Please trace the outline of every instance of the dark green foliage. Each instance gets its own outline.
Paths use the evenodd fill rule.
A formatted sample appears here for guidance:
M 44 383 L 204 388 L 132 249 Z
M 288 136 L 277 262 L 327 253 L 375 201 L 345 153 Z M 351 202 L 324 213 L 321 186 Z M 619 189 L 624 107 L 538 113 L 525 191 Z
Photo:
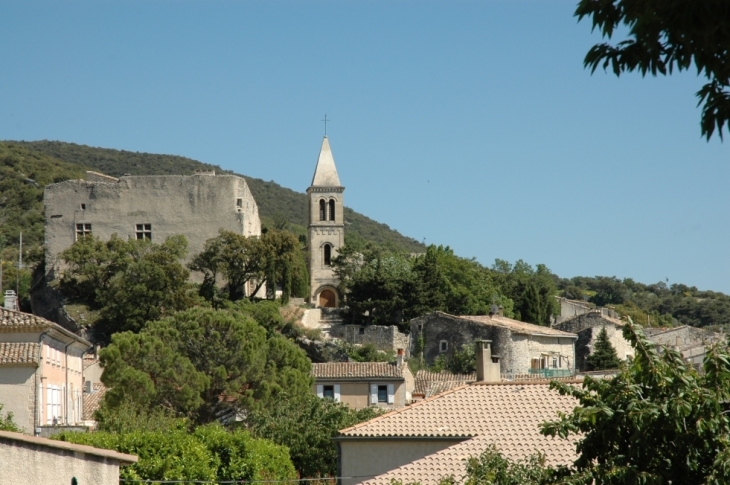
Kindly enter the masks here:
M 588 371 L 595 371 L 609 369 L 618 369 L 621 365 L 621 361 L 618 357 L 615 349 L 610 342 L 604 326 L 599 333 L 595 343 L 591 354 L 586 359 L 586 363 Z
M 604 37 L 610 39 L 615 32 L 628 32 L 627 39 L 613 45 L 605 43 L 594 45 L 585 56 L 584 65 L 594 71 L 601 65 L 605 70 L 609 68 L 618 76 L 624 72 L 638 71 L 643 75 L 671 74 L 675 69 L 681 71 L 696 67 L 698 75 L 702 75 L 709 80 L 696 94 L 702 107 L 701 127 L 702 135 L 709 140 L 716 128 L 721 138 L 724 125 L 730 121 L 730 27 L 730 3 L 724 0 L 669 1 L 664 0 L 580 0 L 575 13 L 580 20 L 586 17 L 592 18 L 592 27 L 599 30 Z
M 115 236 L 105 242 L 93 237 L 83 237 L 59 255 L 68 266 L 61 276 L 59 290 L 72 303 L 82 303 L 100 312 L 101 318 L 95 325 L 94 332 L 97 339 L 107 341 L 113 333 L 128 330 L 138 332 L 147 321 L 155 320 L 199 303 L 188 281 L 189 272 L 181 263 L 186 253 L 187 242 L 183 236 L 172 236 L 160 245 L 144 240 L 123 240 Z
M 453 350 L 445 354 L 440 354 L 435 360 L 430 370 L 434 372 L 440 372 L 446 370 L 456 374 L 469 374 L 476 371 L 476 357 L 474 344 L 463 344 L 460 350 Z
M 119 452 L 137 455 L 139 459 L 138 463 L 120 468 L 120 480 L 188 480 L 211 481 L 290 480 L 296 478 L 296 473 L 285 448 L 266 440 L 254 438 L 246 431 L 227 431 L 219 425 L 213 424 L 197 428 L 191 432 L 184 429 L 171 429 L 163 431 L 135 431 L 116 433 L 101 431 L 90 433 L 61 433 L 53 439 L 115 450 Z
M 286 231 L 268 230 L 259 237 L 254 238 L 221 229 L 218 236 L 207 240 L 203 251 L 194 257 L 189 266 L 191 270 L 203 273 L 204 280 L 200 288 L 200 294 L 216 306 L 221 306 L 222 297 L 218 286 L 225 281 L 228 291 L 228 299 L 232 301 L 240 300 L 245 294 L 244 289 L 247 285 L 256 284 L 251 293 L 251 300 L 265 283 L 267 298 L 274 300 L 277 286 L 282 288 L 282 299 L 285 304 L 291 295 L 292 288 L 296 288 L 299 292 L 308 287 L 307 283 L 301 280 L 308 277 L 299 241 L 292 233 Z
M 247 424 L 256 436 L 268 439 L 289 448 L 292 461 L 301 477 L 313 477 L 336 476 L 337 468 L 337 448 L 332 438 L 337 435 L 339 430 L 376 417 L 379 413 L 378 409 L 370 408 L 355 411 L 348 406 L 329 399 L 320 399 L 309 392 L 298 395 L 289 393 L 265 408 L 258 408 L 247 417 Z
M 552 474 L 552 470 L 545 467 L 545 461 L 544 456 L 538 453 L 525 458 L 524 460 L 515 462 L 501 455 L 494 445 L 490 445 L 479 457 L 470 457 L 467 461 L 465 480 L 458 482 L 467 485 L 535 485 L 546 483 Z M 452 485 L 457 483 L 454 476 L 441 480 L 440 485 Z
M 502 305 L 509 316 L 513 301 L 504 297 L 494 282 L 493 273 L 473 259 L 460 258 L 448 247 L 429 246 L 425 255 L 412 256 L 371 245 L 360 247 L 345 245 L 333 262 L 353 323 L 388 325 L 410 320 L 427 312 L 437 310 L 459 315 L 486 314 L 490 311 L 492 303 Z
M 393 352 L 389 352 L 379 351 L 372 343 L 359 346 L 353 346 L 346 352 L 352 361 L 359 362 L 391 362 L 395 361 L 395 356 Z
M 587 293 L 592 293 L 591 301 L 600 305 L 611 305 L 623 316 L 630 316 L 639 323 L 645 324 L 650 320 L 652 326 L 664 326 L 678 324 L 700 327 L 710 326 L 721 327 L 730 324 L 730 296 L 719 292 L 703 291 L 681 284 L 667 285 L 664 281 L 649 285 L 636 282 L 629 278 L 621 280 L 615 277 L 576 277 L 569 279 L 559 279 L 558 284 L 562 290 L 572 285 Z
M 35 142 L 12 142 L 28 149 L 46 154 L 68 162 L 81 164 L 108 175 L 119 176 L 129 173 L 135 175 L 191 174 L 196 170 L 214 170 L 218 173 L 233 173 L 216 166 L 179 156 L 142 153 L 100 148 L 54 141 L 39 141 Z M 244 176 L 257 203 L 262 222 L 271 227 L 281 227 L 285 219 L 291 224 L 287 229 L 297 234 L 305 234 L 308 223 L 307 208 L 307 195 L 280 186 L 274 182 Z M 345 207 L 343 216 L 348 225 L 348 233 L 358 235 L 366 240 L 411 252 L 423 251 L 425 247 L 417 241 L 404 236 L 384 224 L 379 223 Z M 39 231 L 43 230 L 42 219 Z
M 207 423 L 241 410 L 270 405 L 283 391 L 306 394 L 311 392 L 311 364 L 302 350 L 277 333 L 267 336 L 266 330 L 245 314 L 233 310 L 229 311 L 195 308 L 149 324 L 138 334 L 126 332 L 113 335 L 111 344 L 101 352 L 101 362 L 105 369 L 102 380 L 110 388 L 105 397 L 103 405 L 113 409 L 127 402 L 150 410 L 160 406 L 174 415 L 188 417 L 197 423 Z
M 514 302 L 514 317 L 519 320 L 540 325 L 549 325 L 551 316 L 559 314 L 559 305 L 554 297 L 559 293 L 555 283 L 556 277 L 544 264 L 538 264 L 535 268 L 520 259 L 513 265 L 506 261 L 497 259 L 492 267 L 495 282 L 503 294 L 510 300 Z M 509 316 L 507 308 L 504 315 Z
M 15 423 L 13 417 L 13 413 L 9 412 L 6 414 L 2 412 L 3 404 L 0 404 L 0 431 L 10 431 L 19 432 L 20 430 Z
M 86 169 L 75 163 L 67 163 L 44 154 L 32 151 L 17 144 L 0 142 L 0 264 L 2 264 L 2 281 L 0 286 L 4 289 L 18 289 L 21 307 L 24 311 L 30 311 L 29 294 L 32 268 L 43 260 L 44 226 L 44 216 L 43 193 L 45 185 L 69 179 L 81 178 Z M 21 231 L 23 235 L 23 259 L 25 266 L 18 272 L 19 241 Z
M 580 404 L 573 412 L 543 426 L 544 435 L 565 437 L 576 434 L 579 456 L 572 469 L 561 472 L 566 477 L 559 483 L 586 484 L 594 483 L 612 485 L 681 483 L 691 485 L 728 483 L 730 479 L 730 416 L 727 411 L 730 400 L 730 355 L 726 346 L 718 346 L 709 350 L 700 373 L 678 353 L 670 348 L 659 351 L 646 339 L 641 328 L 630 321 L 624 328 L 624 336 L 635 349 L 634 357 L 623 371 L 612 379 L 598 379 L 586 378 L 581 388 L 555 382 L 550 385 L 561 393 L 574 396 Z

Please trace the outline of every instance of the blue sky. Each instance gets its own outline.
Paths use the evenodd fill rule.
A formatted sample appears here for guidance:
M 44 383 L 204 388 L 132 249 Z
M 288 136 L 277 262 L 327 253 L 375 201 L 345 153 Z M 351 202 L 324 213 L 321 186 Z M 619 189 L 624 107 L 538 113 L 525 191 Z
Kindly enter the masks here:
M 196 2 L 176 1 L 0 2 L 0 139 L 55 140 L 126 150 L 183 155 L 301 191 L 310 183 L 323 133 L 322 117 L 329 115 L 328 132 L 348 206 L 417 239 L 451 246 L 457 253 L 489 265 L 497 258 L 542 263 L 561 276 L 617 275 L 648 283 L 664 280 L 730 293 L 730 163 L 727 143 L 701 139 L 695 93 L 704 81 L 692 72 L 659 79 L 632 74 L 620 78 L 598 71 L 593 75 L 582 67 L 583 55 L 601 37 L 572 16 L 576 0 L 434 1 L 320 1 Z

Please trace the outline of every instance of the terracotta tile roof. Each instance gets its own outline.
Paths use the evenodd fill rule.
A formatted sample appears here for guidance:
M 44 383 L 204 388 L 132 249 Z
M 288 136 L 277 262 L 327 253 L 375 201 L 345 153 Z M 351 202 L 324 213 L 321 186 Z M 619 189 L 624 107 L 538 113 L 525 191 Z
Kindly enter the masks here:
M 0 307 L 0 328 L 7 327 L 34 327 L 41 329 L 55 325 L 53 322 L 31 314 Z
M 41 331 L 50 328 L 76 340 L 82 344 L 90 347 L 92 344 L 84 339 L 54 322 L 45 319 L 32 314 L 0 307 L 0 332 L 17 331 L 21 329 L 24 331 Z
M 496 315 L 492 316 L 487 315 L 471 316 L 458 316 L 448 315 L 457 318 L 485 324 L 506 328 L 513 332 L 519 334 L 553 336 L 560 337 L 577 338 L 577 335 L 567 332 L 544 326 L 536 325 Z
M 353 378 L 404 378 L 404 374 L 406 366 L 398 366 L 394 363 L 374 362 L 334 362 L 330 363 L 312 363 L 312 374 L 316 379 Z
M 94 412 L 99 409 L 102 400 L 107 390 L 103 383 L 97 382 L 93 384 L 94 393 L 83 393 L 83 413 L 82 420 L 94 420 Z
M 0 342 L 0 365 L 26 365 L 31 364 L 38 365 L 40 358 L 40 344 L 31 342 Z
M 505 456 L 515 461 L 519 461 L 539 450 L 543 451 L 546 455 L 546 465 L 552 465 L 569 464 L 577 458 L 575 451 L 575 444 L 558 438 L 545 437 L 536 432 L 527 437 L 496 433 L 481 435 L 457 444 L 363 482 L 362 485 L 390 485 L 393 479 L 400 480 L 404 483 L 413 483 L 418 482 L 424 485 L 438 485 L 442 477 L 455 476 L 457 483 L 461 483 L 466 471 L 466 460 L 471 457 L 477 457 L 492 444 Z
M 415 386 L 414 393 L 423 395 L 427 398 L 467 383 L 476 381 L 476 373 L 466 374 L 455 374 L 447 371 L 437 372 L 433 372 L 425 370 L 419 370 L 415 377 Z
M 576 458 L 574 441 L 549 438 L 539 434 L 539 425 L 545 421 L 557 419 L 559 412 L 570 413 L 577 404 L 571 396 L 563 396 L 550 389 L 547 383 L 525 383 L 478 384 L 466 385 L 341 431 L 342 437 L 401 437 L 410 436 L 437 437 L 472 437 L 466 440 L 362 483 L 369 485 L 389 485 L 391 479 L 402 479 L 404 483 L 420 481 L 422 485 L 436 485 L 443 476 L 454 475 L 457 479 L 463 476 L 465 469 L 464 459 L 478 455 L 493 443 L 505 456 L 518 461 L 538 450 L 545 453 L 548 465 L 568 464 Z
M 546 420 L 556 418 L 559 411 L 569 412 L 576 406 L 575 400 L 569 396 L 562 396 L 557 392 L 549 389 L 548 383 L 544 382 L 529 382 L 464 385 L 407 407 L 389 413 L 341 431 L 341 436 L 384 436 L 413 437 L 417 436 L 440 437 L 471 437 L 503 430 L 515 434 L 534 430 L 538 424 Z

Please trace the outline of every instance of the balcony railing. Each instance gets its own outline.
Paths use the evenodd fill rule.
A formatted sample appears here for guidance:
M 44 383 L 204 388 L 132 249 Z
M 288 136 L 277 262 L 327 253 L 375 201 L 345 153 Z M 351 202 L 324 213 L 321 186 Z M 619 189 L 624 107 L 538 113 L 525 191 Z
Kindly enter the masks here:
M 571 370 L 567 369 L 555 369 L 548 368 L 544 369 L 530 369 L 529 372 L 532 375 L 538 375 L 541 377 L 545 378 L 568 377 L 572 375 Z

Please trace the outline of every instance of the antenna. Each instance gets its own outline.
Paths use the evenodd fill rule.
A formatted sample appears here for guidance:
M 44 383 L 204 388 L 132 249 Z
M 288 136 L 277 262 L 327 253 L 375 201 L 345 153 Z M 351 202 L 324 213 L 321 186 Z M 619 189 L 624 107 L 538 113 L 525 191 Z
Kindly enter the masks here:
M 22 248 L 23 244 L 22 239 L 22 232 L 20 232 L 19 254 L 18 265 L 18 270 L 16 273 L 16 295 L 19 295 L 19 280 L 20 272 L 23 267 L 22 256 Z

